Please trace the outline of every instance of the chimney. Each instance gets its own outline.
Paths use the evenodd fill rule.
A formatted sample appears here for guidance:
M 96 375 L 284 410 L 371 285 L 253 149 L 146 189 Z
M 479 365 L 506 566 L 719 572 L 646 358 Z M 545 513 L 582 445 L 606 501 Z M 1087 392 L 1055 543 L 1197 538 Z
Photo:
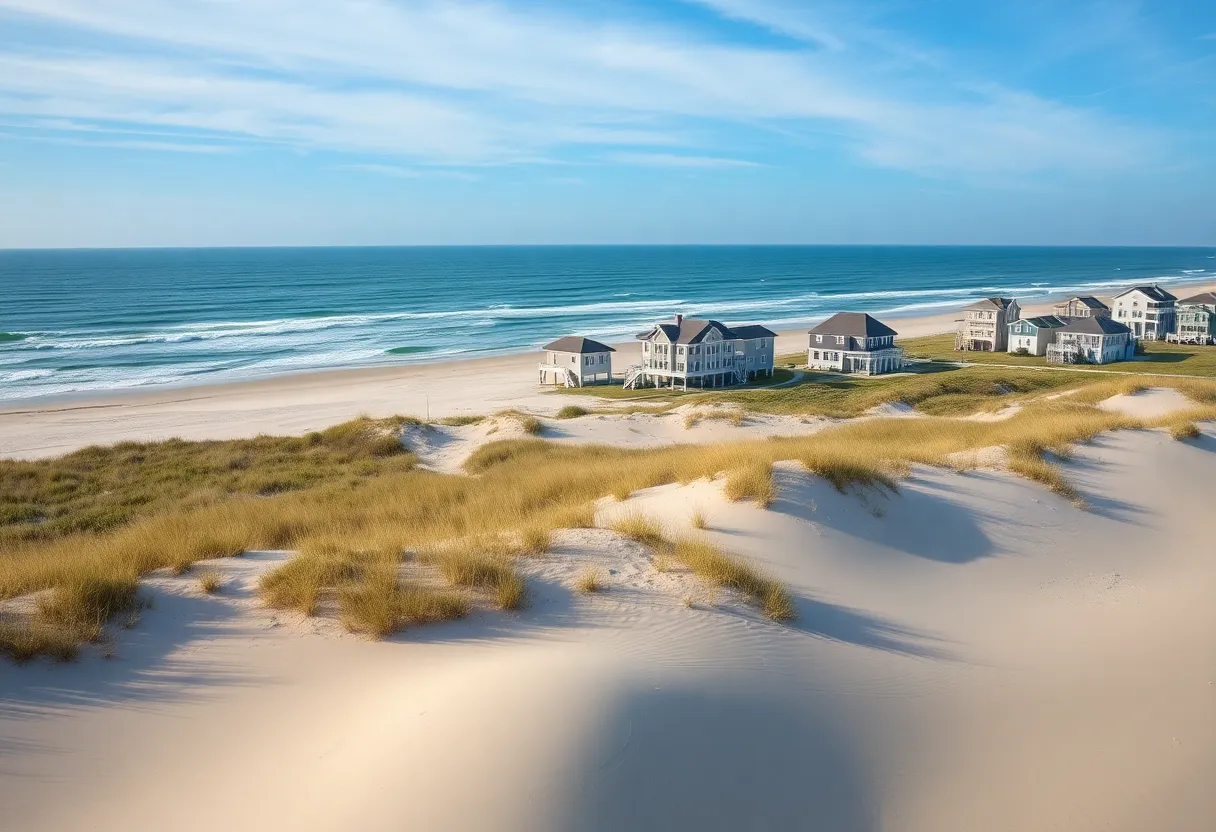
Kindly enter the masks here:
M 677 327 L 681 326 L 683 318 L 682 314 L 675 314 L 675 323 Z

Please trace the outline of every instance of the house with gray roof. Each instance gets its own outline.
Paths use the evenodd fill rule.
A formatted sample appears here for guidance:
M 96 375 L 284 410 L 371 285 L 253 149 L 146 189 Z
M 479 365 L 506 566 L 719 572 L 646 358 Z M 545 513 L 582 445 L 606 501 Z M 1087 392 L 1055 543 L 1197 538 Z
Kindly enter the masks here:
M 707 388 L 734 385 L 773 375 L 776 333 L 761 325 L 746 325 L 730 327 L 716 320 L 687 318 L 677 313 L 671 321 L 658 323 L 635 337 L 642 342 L 642 361 L 626 372 L 625 386 L 631 388 L 650 386 L 688 389 L 692 387 Z
M 544 346 L 544 355 L 539 367 L 541 385 L 550 384 L 555 386 L 580 387 L 590 384 L 605 383 L 611 381 L 612 365 L 611 356 L 614 348 L 594 340 L 579 336 L 564 336 Z
M 1108 306 L 1093 296 L 1076 296 L 1053 306 L 1053 315 L 1060 317 L 1085 317 L 1110 316 L 1111 311 Z
M 1131 329 L 1127 325 L 1107 317 L 1079 317 L 1064 319 L 1066 325 L 1053 329 L 1054 339 L 1047 347 L 1046 355 L 1048 362 L 1074 364 L 1103 364 L 1131 359 L 1134 355 L 1136 341 Z
M 1216 343 L 1216 293 L 1205 292 L 1176 301 L 1175 332 L 1166 335 L 1167 340 L 1182 343 L 1208 345 Z
M 1164 340 L 1167 335 L 1174 332 L 1177 297 L 1155 285 L 1142 285 L 1130 288 L 1114 296 L 1113 317 L 1130 328 L 1134 337 L 1149 340 Z
M 1016 299 L 1000 297 L 989 297 L 976 302 L 964 308 L 964 318 L 956 323 L 955 350 L 999 352 L 1003 352 L 1007 350 L 1009 324 L 1021 318 L 1021 311 Z
M 855 312 L 841 312 L 832 316 L 809 331 L 808 369 L 826 370 L 873 375 L 900 370 L 903 366 L 903 351 L 894 345 L 895 330 L 868 314 Z
M 1052 315 L 1019 319 L 1009 324 L 1008 352 L 1025 355 L 1044 356 L 1049 345 L 1054 342 L 1056 330 L 1065 327 L 1070 318 Z

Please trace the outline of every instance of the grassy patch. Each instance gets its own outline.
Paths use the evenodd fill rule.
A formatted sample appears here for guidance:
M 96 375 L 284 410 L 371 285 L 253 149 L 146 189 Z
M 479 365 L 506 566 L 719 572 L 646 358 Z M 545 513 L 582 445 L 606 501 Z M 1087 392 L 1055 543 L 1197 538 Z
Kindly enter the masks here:
M 705 542 L 689 539 L 680 539 L 670 545 L 671 557 L 689 568 L 700 577 L 713 585 L 737 590 L 762 609 L 767 617 L 780 621 L 794 620 L 797 615 L 793 599 L 781 583 L 765 576 L 749 564 L 730 557 L 715 547 Z
M 1169 426 L 1169 431 L 1172 438 L 1176 440 L 1181 441 L 1197 439 L 1201 436 L 1201 432 L 1198 427 L 1194 422 L 1182 421 Z
M 199 575 L 198 580 L 200 589 L 207 594 L 215 594 L 223 587 L 223 579 L 219 572 L 215 570 L 206 570 Z
M 694 511 L 691 520 L 693 527 L 702 530 L 706 529 L 708 526 L 708 521 L 704 512 L 699 509 Z
M 422 561 L 434 565 L 451 585 L 492 591 L 498 606 L 506 610 L 521 609 L 526 603 L 526 585 L 515 569 L 512 556 L 506 552 L 499 541 L 475 539 L 426 551 L 421 554 Z
M 688 412 L 684 418 L 684 428 L 689 429 L 704 421 L 716 420 L 725 421 L 734 426 L 742 426 L 745 421 L 745 414 L 739 410 L 715 409 L 699 409 Z
M 583 594 L 590 594 L 598 592 L 603 589 L 603 584 L 598 570 L 587 570 L 580 575 L 576 583 L 576 589 Z
M 631 540 L 653 548 L 658 546 L 664 542 L 662 527 L 658 523 L 639 512 L 633 511 L 616 520 L 610 527 L 616 533 Z
M 590 411 L 578 405 L 566 405 L 557 411 L 554 418 L 561 419 L 570 419 L 577 418 L 588 415 Z
M 724 491 L 727 498 L 735 502 L 753 498 L 761 507 L 768 508 L 775 498 L 776 494 L 771 463 L 759 462 L 736 470 L 729 474 L 726 480 Z
M 517 422 L 526 433 L 533 436 L 539 436 L 543 431 L 543 425 L 537 417 L 517 410 L 506 410 L 498 413 L 497 416 L 502 417 L 509 418 Z
M 483 415 L 463 415 L 461 416 L 453 416 L 435 420 L 435 424 L 452 427 L 459 427 L 479 424 L 487 418 Z

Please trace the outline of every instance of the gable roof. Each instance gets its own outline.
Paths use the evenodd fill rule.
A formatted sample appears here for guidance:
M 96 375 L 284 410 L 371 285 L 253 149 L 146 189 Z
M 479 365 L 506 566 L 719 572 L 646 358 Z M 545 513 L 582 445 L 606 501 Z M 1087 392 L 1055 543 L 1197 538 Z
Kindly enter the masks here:
M 1022 322 L 1028 323 L 1039 328 L 1057 328 L 1064 327 L 1070 319 L 1052 315 L 1048 315 L 1021 319 L 1022 320 L 1014 321 L 1009 324 L 1010 328 Z
M 1179 303 L 1184 304 L 1207 305 L 1216 305 L 1216 292 L 1208 291 L 1180 300 Z
M 964 308 L 968 310 L 977 309 L 996 309 L 1001 311 L 1005 310 L 1015 303 L 1015 299 L 1011 298 L 997 297 L 989 297 L 973 303 Z
M 1155 301 L 1164 301 L 1177 300 L 1176 296 L 1165 290 L 1155 285 L 1138 285 L 1127 289 L 1115 295 L 1114 298 L 1119 298 L 1131 293 L 1138 291 Z
M 776 333 L 760 325 L 746 325 L 730 328 L 718 321 L 710 319 L 696 319 L 677 317 L 676 321 L 657 324 L 649 330 L 635 336 L 640 340 L 650 340 L 661 331 L 672 344 L 700 344 L 712 330 L 717 330 L 722 338 L 728 340 L 736 339 L 747 340 L 768 337 L 775 337 Z
M 841 312 L 833 315 L 809 331 L 813 335 L 849 336 L 857 338 L 874 338 L 897 335 L 896 331 L 866 313 L 850 312 Z
M 1065 301 L 1061 302 L 1056 306 L 1065 306 L 1075 301 L 1080 303 L 1091 309 L 1105 309 L 1109 310 L 1108 306 L 1093 296 L 1075 296 Z
M 615 352 L 614 348 L 594 340 L 579 336 L 564 336 L 544 346 L 543 349 L 561 352 L 586 354 L 587 353 Z
M 1059 331 L 1089 334 L 1126 334 L 1131 332 L 1129 327 L 1110 318 L 1104 317 L 1076 317 L 1065 319 L 1065 326 Z

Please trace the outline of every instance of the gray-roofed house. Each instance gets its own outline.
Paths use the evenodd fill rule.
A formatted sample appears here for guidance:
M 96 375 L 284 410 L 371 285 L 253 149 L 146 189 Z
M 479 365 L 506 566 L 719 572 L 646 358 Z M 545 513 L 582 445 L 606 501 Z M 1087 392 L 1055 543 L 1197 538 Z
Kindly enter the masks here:
M 1127 325 L 1106 317 L 1080 317 L 1066 319 L 1065 326 L 1054 329 L 1054 341 L 1047 346 L 1046 359 L 1052 363 L 1063 363 L 1102 364 L 1130 359 L 1134 356 L 1135 340 L 1132 331 Z
M 731 327 L 713 319 L 694 319 L 676 315 L 671 322 L 661 322 L 636 336 L 642 343 L 642 362 L 626 371 L 625 386 L 631 388 L 653 385 L 657 387 L 707 388 L 732 385 L 763 377 L 771 377 L 773 371 L 776 333 L 761 325 L 747 325 Z
M 1176 301 L 1176 321 L 1174 333 L 1166 335 L 1167 340 L 1183 343 L 1206 345 L 1216 343 L 1216 293 L 1206 292 Z
M 1019 319 L 1009 324 L 1008 352 L 1027 355 L 1044 356 L 1049 345 L 1054 342 L 1056 330 L 1066 326 L 1070 319 L 1052 315 Z
M 1053 308 L 1053 314 L 1058 317 L 1085 317 L 1110 316 L 1111 312 L 1109 307 L 1093 296 L 1075 296 L 1061 303 L 1055 304 Z
M 893 345 L 896 331 L 866 313 L 842 312 L 832 316 L 809 331 L 808 368 L 873 375 L 900 370 L 903 366 L 903 350 Z
M 999 352 L 1006 351 L 1010 323 L 1021 318 L 1020 308 L 1016 299 L 999 297 L 988 297 L 964 308 L 964 318 L 958 322 L 955 341 L 955 350 Z
M 1175 319 L 1176 296 L 1155 285 L 1143 285 L 1130 288 L 1114 296 L 1113 318 L 1128 326 L 1135 337 L 1150 340 L 1164 340 L 1166 336 L 1174 331 Z
M 574 387 L 581 387 L 589 384 L 610 382 L 612 369 L 611 357 L 614 348 L 594 340 L 579 336 L 564 336 L 544 346 L 544 359 L 539 366 L 540 383 Z

